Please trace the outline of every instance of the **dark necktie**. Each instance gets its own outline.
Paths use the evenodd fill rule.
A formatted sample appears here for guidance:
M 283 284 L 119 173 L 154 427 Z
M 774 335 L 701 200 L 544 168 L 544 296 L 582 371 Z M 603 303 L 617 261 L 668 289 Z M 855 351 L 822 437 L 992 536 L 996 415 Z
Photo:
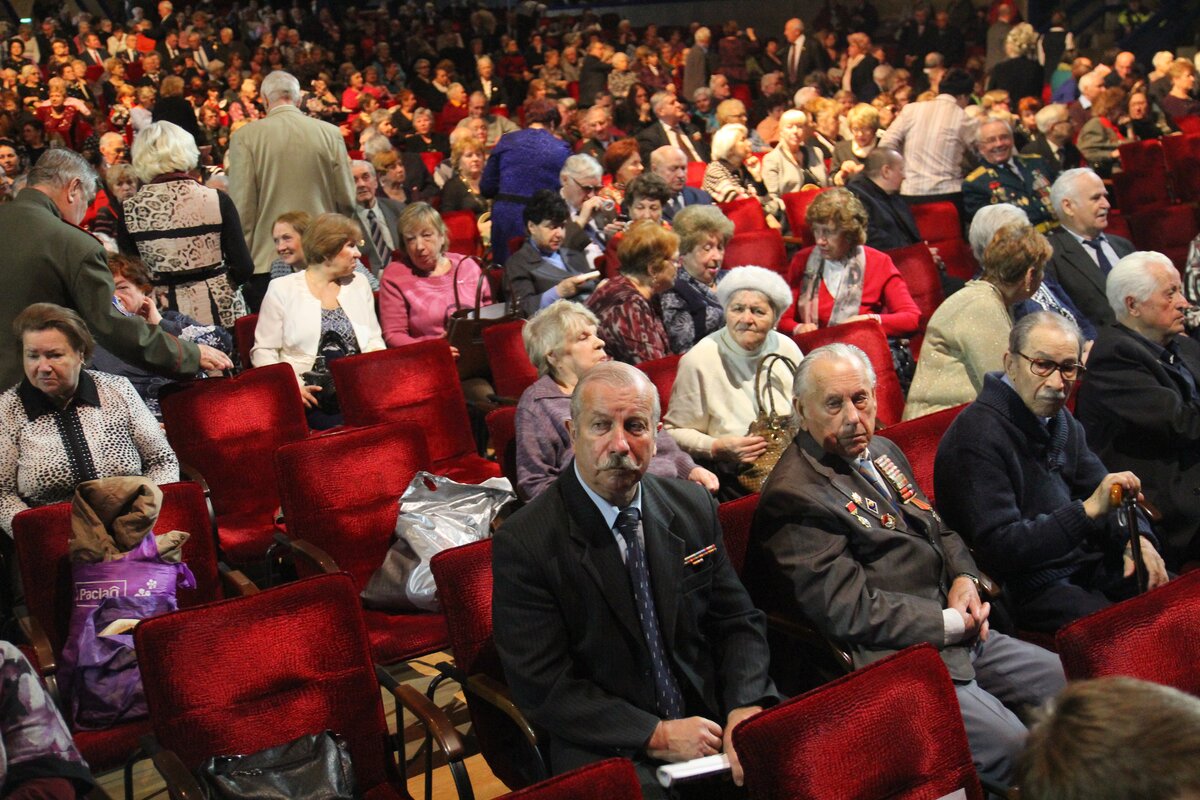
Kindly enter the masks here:
M 1082 240 L 1085 245 L 1093 249 L 1096 254 L 1098 264 L 1103 274 L 1107 276 L 1111 270 L 1113 265 L 1108 258 L 1102 246 L 1104 239 L 1100 237 L 1093 239 L 1086 239 Z
M 387 244 L 383 229 L 376 218 L 372 209 L 365 209 L 364 212 L 366 218 L 370 236 L 377 252 L 379 254 L 380 262 L 377 266 L 378 269 L 383 269 L 390 261 L 390 249 Z
M 651 590 L 649 573 L 642 544 L 638 536 L 638 529 L 640 514 L 638 509 L 630 507 L 620 511 L 615 527 L 626 543 L 626 562 L 644 637 L 653 662 L 656 699 L 659 711 L 667 719 L 680 719 L 683 715 L 683 699 L 677 683 L 671 671 L 660 633 L 656 610 Z
M 899 508 L 893 500 L 892 495 L 887 486 L 865 459 L 857 459 L 854 463 L 855 468 L 871 485 L 875 487 L 884 498 L 898 511 Z

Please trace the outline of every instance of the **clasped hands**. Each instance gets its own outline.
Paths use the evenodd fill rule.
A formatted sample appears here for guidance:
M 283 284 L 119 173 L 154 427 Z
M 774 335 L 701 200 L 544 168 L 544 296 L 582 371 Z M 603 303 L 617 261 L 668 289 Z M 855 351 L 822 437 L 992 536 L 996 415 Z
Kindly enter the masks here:
M 744 773 L 731 741 L 731 733 L 738 723 L 762 710 L 760 706 L 749 706 L 735 709 L 728 715 L 724 729 L 714 721 L 698 716 L 681 719 L 660 721 L 645 747 L 648 756 L 661 761 L 678 762 L 715 755 L 724 751 L 729 757 L 732 777 L 736 785 L 742 786 L 744 778 Z

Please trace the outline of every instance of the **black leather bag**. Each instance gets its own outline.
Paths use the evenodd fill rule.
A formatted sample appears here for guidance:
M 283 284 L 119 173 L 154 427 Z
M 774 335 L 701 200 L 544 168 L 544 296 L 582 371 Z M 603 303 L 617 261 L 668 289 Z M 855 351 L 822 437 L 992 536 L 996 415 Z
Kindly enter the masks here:
M 247 755 L 219 756 L 208 760 L 199 768 L 199 778 L 210 800 L 359 800 L 354 772 L 346 742 L 327 730 L 319 734 L 309 734 L 287 743 Z
M 327 414 L 337 414 L 341 412 L 336 392 L 336 387 L 329 366 L 330 362 L 344 356 L 352 354 L 356 348 L 351 348 L 337 331 L 328 330 L 323 333 L 318 346 L 318 352 L 312 368 L 301 376 L 306 385 L 321 387 L 321 391 L 317 393 L 318 409 Z
M 519 318 L 510 306 L 504 303 L 482 305 L 482 289 L 487 277 L 485 271 L 481 271 L 475 294 L 474 307 L 464 307 L 458 299 L 457 268 L 454 282 L 455 300 L 455 311 L 450 314 L 447 325 L 447 338 L 451 346 L 458 349 L 459 355 L 456 364 L 461 381 L 473 378 L 490 378 L 490 368 L 483 342 L 483 331 L 490 326 L 515 320 Z

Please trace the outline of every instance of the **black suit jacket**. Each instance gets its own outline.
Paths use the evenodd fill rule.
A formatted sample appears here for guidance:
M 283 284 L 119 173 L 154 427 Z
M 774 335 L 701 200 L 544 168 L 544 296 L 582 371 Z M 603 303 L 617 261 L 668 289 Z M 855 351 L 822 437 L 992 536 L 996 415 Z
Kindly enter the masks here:
M 551 770 L 558 773 L 611 756 L 644 758 L 643 747 L 659 722 L 649 650 L 645 644 L 629 579 L 614 535 L 576 477 L 573 462 L 549 488 L 507 520 L 494 539 L 493 636 L 514 700 L 531 721 L 549 733 Z M 702 715 L 723 725 L 728 712 L 745 705 L 773 705 L 779 698 L 767 673 L 768 657 L 763 613 L 755 609 L 726 556 L 714 500 L 697 484 L 647 475 L 642 480 L 642 510 L 646 555 L 664 645 L 685 701 L 685 715 Z M 717 550 L 692 567 L 683 563 L 684 557 L 713 544 Z
M 364 210 L 356 207 L 355 220 L 363 229 L 364 243 L 362 254 L 368 268 L 375 274 L 380 275 L 382 271 L 392 259 L 392 253 L 379 253 L 371 236 L 370 231 L 362 215 Z M 377 196 L 375 199 L 382 213 L 388 228 L 393 245 L 393 250 L 399 249 L 398 218 L 405 205 L 389 198 Z
M 1069 231 L 1059 228 L 1046 235 L 1053 249 L 1053 254 L 1045 272 L 1060 285 L 1078 308 L 1096 328 L 1115 322 L 1115 316 L 1107 300 L 1105 292 L 1105 277 L 1097 264 Z M 1119 259 L 1135 251 L 1132 243 L 1123 238 L 1105 234 Z
M 635 138 L 638 144 L 643 163 L 649 168 L 650 154 L 659 147 L 676 144 L 670 140 L 662 124 L 657 120 L 638 132 Z M 711 160 L 709 147 L 703 140 L 694 127 L 681 124 L 683 135 L 687 137 L 702 161 L 706 162 Z
M 828 55 L 824 49 L 812 35 L 805 34 L 805 41 L 800 53 L 796 70 L 793 76 L 790 71 L 790 57 L 792 45 L 785 42 L 780 46 L 779 57 L 783 60 L 785 67 L 785 80 L 790 90 L 795 90 L 804 85 L 804 79 L 814 71 L 825 71 L 829 65 Z
M 1169 568 L 1178 569 L 1182 563 L 1200 556 L 1200 441 L 1200 400 L 1178 371 L 1161 359 L 1161 349 L 1121 324 L 1101 327 L 1090 353 L 1086 375 L 1080 387 L 1076 412 L 1086 431 L 1088 444 L 1110 471 L 1130 470 L 1140 477 L 1145 496 L 1163 513 L 1163 521 L 1156 526 Z M 1174 341 L 1176 364 L 1187 368 L 1195 379 L 1200 380 L 1200 341 L 1180 335 Z
M 1053 172 L 1052 179 L 1056 179 L 1061 172 L 1080 166 L 1082 159 L 1082 155 L 1076 146 L 1069 141 L 1060 147 L 1056 155 L 1043 134 L 1039 131 L 1034 133 L 1032 140 L 1021 149 L 1021 154 L 1039 156 L 1048 169 Z
M 898 194 L 890 195 L 861 173 L 848 183 L 846 187 L 861 200 L 868 214 L 867 246 L 880 250 L 889 250 L 914 244 L 923 240 L 920 234 L 910 209 Z

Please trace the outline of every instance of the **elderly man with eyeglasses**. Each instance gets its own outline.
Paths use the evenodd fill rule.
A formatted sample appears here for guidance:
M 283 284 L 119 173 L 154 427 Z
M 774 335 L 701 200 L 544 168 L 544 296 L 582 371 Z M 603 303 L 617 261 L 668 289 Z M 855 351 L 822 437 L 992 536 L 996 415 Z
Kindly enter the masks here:
M 1066 408 L 1067 398 L 1086 370 L 1082 362 L 1082 336 L 1075 324 L 1058 313 L 1043 311 L 1023 317 L 1012 329 L 1002 371 L 988 374 L 978 398 L 955 419 L 939 445 L 935 466 L 935 489 L 939 509 L 948 524 L 966 538 L 981 568 L 1003 583 L 1009 609 L 1020 629 L 1053 632 L 1064 625 L 1135 593 L 1134 570 L 1129 528 L 1119 522 L 1109 501 L 1112 486 L 1120 486 L 1123 493 L 1140 494 L 1141 482 L 1132 471 L 1110 472 L 1089 448 L 1083 427 Z M 1169 579 L 1147 519 L 1138 512 L 1140 550 L 1152 588 Z

